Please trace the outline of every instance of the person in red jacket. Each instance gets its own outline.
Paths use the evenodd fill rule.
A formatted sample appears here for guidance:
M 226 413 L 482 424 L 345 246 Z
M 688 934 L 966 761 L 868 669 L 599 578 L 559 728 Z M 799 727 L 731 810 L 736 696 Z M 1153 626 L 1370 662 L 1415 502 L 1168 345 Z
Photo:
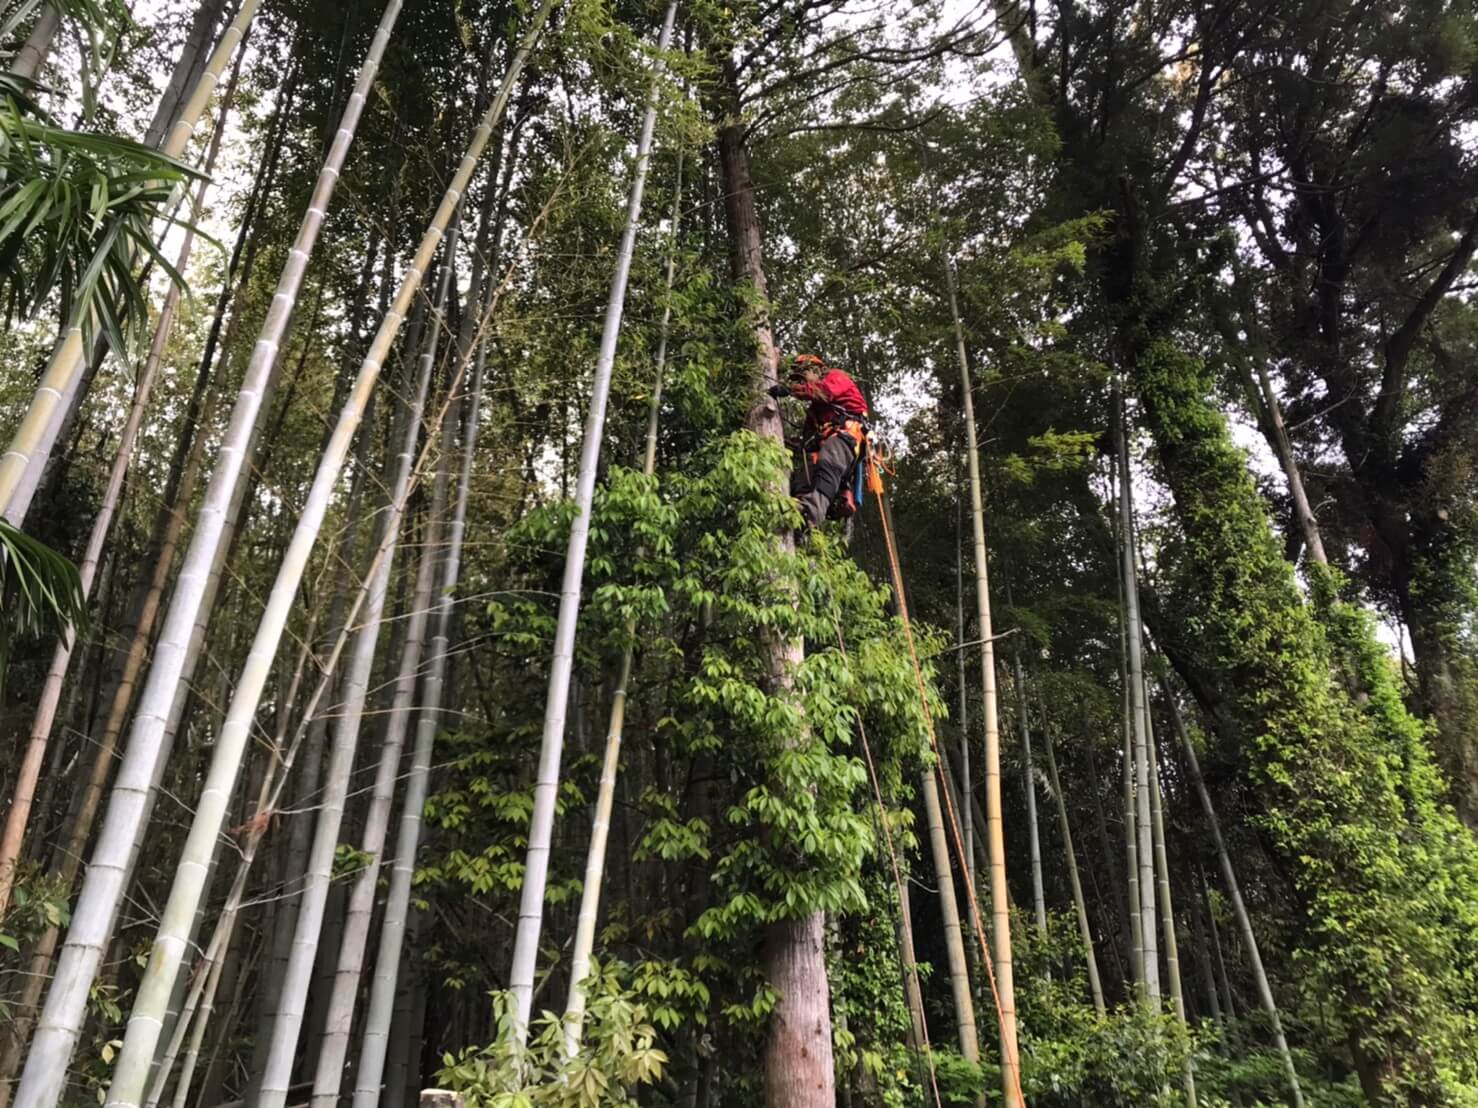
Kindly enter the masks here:
M 864 446 L 869 408 L 859 388 L 847 373 L 827 365 L 816 355 L 802 354 L 793 359 L 789 384 L 777 384 L 768 391 L 777 398 L 791 397 L 809 402 L 802 437 L 797 444 L 804 456 L 792 476 L 791 491 L 798 502 L 807 530 L 820 525 L 829 515 L 844 518 L 856 510 L 849 481 Z

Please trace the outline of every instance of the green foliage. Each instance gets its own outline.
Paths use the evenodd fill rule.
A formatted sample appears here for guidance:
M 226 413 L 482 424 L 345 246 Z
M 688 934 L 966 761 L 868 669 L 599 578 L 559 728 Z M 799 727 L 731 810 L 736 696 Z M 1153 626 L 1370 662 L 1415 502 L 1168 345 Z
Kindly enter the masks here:
M 52 927 L 65 927 L 71 919 L 68 897 L 55 878 L 23 868 L 17 874 L 9 905 L 2 922 L 4 930 L 0 930 L 0 947 L 19 955 L 23 945 L 30 942 Z M 8 1012 L 0 1001 L 0 1023 L 4 1023 Z
M 76 629 L 86 618 L 86 606 L 78 570 L 71 562 L 44 544 L 0 520 L 0 688 L 1 690 L 12 644 L 18 637 L 60 634 Z
M 0 249 L 0 290 L 7 322 L 30 317 L 56 296 L 61 317 L 82 326 L 89 341 L 104 334 L 119 353 L 127 353 L 130 339 L 147 319 L 146 286 L 139 273 L 140 263 L 149 262 L 182 286 L 185 281 L 155 244 L 159 226 L 175 219 L 169 209 L 184 184 L 197 175 L 179 162 L 128 139 L 65 130 L 38 116 L 13 79 L 0 79 Z
M 646 1007 L 624 985 L 622 967 L 614 966 L 596 970 L 587 983 L 587 1009 L 583 1025 L 581 1052 L 573 1059 L 565 1056 L 561 1020 L 553 1013 L 545 1013 L 530 1030 L 530 1046 L 520 1050 L 512 1033 L 515 1016 L 510 996 L 496 992 L 492 997 L 497 1038 L 488 1046 L 445 1055 L 439 1077 L 440 1086 L 462 1093 L 469 1108 L 588 1108 L 637 1103 L 636 1088 L 654 1083 L 662 1074 L 669 1058 L 655 1046 L 657 1031 L 648 1020 Z
M 1175 508 L 1184 536 L 1173 544 L 1174 594 L 1188 617 L 1179 630 L 1214 667 L 1235 707 L 1238 753 L 1259 785 L 1259 825 L 1278 846 L 1298 890 L 1302 914 L 1296 959 L 1308 988 L 1334 999 L 1360 1068 L 1383 1072 L 1401 1096 L 1461 1099 L 1478 1089 L 1478 1073 L 1470 1049 L 1478 981 L 1464 952 L 1478 940 L 1478 857 L 1472 839 L 1441 800 L 1440 784 L 1421 741 L 1422 726 L 1406 712 L 1366 621 L 1348 609 L 1330 605 L 1328 584 L 1320 586 L 1324 609 L 1334 617 L 1328 630 L 1302 598 L 1268 528 L 1266 515 L 1239 452 L 1230 444 L 1221 415 L 1205 400 L 1207 384 L 1201 364 L 1161 341 L 1140 360 L 1138 382 L 1162 463 L 1177 488 Z

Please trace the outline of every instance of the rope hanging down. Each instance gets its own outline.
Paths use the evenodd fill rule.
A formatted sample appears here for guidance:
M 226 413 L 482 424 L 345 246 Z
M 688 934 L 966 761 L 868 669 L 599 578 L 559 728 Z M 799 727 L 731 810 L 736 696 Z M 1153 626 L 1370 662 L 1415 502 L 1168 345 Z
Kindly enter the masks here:
M 882 833 L 887 848 L 892 875 L 899 900 L 900 925 L 906 909 L 907 886 L 902 876 L 897 851 L 888 821 L 888 815 L 872 753 L 860 715 L 856 721 L 859 740 L 864 756 L 875 801 L 874 822 Z M 918 1012 L 920 1043 L 936 1108 L 943 1108 L 942 1096 L 937 1083 L 936 1069 L 928 1030 L 927 1017 L 920 1002 Z M 910 983 L 916 996 L 922 997 L 917 965 L 910 951 L 902 950 L 905 941 L 911 942 L 911 928 L 905 934 L 900 927 L 900 960 L 905 979 L 905 1003 L 911 1006 L 913 1001 L 907 995 Z M 839 649 L 844 659 L 848 657 L 840 616 L 833 596 L 832 611 Z
M 941 780 L 941 796 L 957 854 L 964 861 L 965 850 L 952 794 L 944 774 L 944 756 L 940 747 L 928 699 L 926 683 L 913 635 L 896 543 L 885 499 L 885 491 L 880 470 L 892 473 L 887 457 L 879 449 L 869 448 L 865 455 L 867 489 L 877 501 L 893 587 L 918 692 L 923 716 L 936 760 L 936 770 Z M 976 892 L 972 884 L 966 881 L 966 889 L 975 936 L 981 947 L 981 963 L 985 967 L 998 1020 L 1004 1022 L 1004 1015 Z M 1020 1084 L 1019 1058 L 1003 1059 L 1009 1072 L 1017 1102 L 1025 1104 Z M 968 794 L 969 783 L 965 781 L 964 788 Z

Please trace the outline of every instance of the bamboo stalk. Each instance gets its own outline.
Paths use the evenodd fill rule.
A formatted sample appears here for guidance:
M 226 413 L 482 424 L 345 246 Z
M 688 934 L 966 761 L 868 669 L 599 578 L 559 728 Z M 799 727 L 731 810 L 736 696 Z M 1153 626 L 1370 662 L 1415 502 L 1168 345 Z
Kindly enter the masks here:
M 406 733 L 419 670 L 437 569 L 435 553 L 447 497 L 446 459 L 450 456 L 455 417 L 442 420 L 441 456 L 426 517 L 426 528 L 392 700 L 359 848 L 368 859 L 349 890 L 342 936 L 317 1059 L 311 1103 L 331 1108 L 338 1100 L 382 860 Z M 446 320 L 445 306 L 456 234 L 451 236 L 438 309 L 423 356 L 422 376 L 428 381 L 435 356 L 437 332 Z M 364 700 L 359 685 L 351 684 L 356 713 L 362 711 Z M 351 734 L 346 741 L 352 755 L 358 737 Z M 413 450 L 414 434 L 407 434 L 407 445 Z M 373 644 L 365 652 L 373 660 Z M 339 726 L 342 731 L 347 721 L 341 719 Z
M 448 533 L 441 584 L 423 685 L 415 740 L 395 846 L 356 1074 L 353 1108 L 376 1108 L 380 1101 L 397 1001 L 397 987 L 406 935 L 415 923 L 410 901 L 418 846 L 443 695 L 473 469 L 476 454 L 486 367 L 487 343 L 485 336 L 477 345 L 456 503 Z M 408 1067 L 404 1052 L 398 1052 L 391 1080 L 391 1103 L 398 1102 L 405 1087 L 401 1072 Z M 483 314 L 484 324 L 491 319 L 497 295 L 513 273 L 511 266 L 501 285 L 491 289 Z M 500 241 L 500 230 L 494 230 L 494 250 Z M 419 1037 L 411 1033 L 406 1039 L 413 1047 Z M 551 8 L 545 7 L 537 18 L 546 19 Z M 413 997 L 412 1008 L 420 1011 Z
M 1136 854 L 1143 957 L 1142 962 L 1143 996 L 1153 1011 L 1160 1008 L 1159 945 L 1156 929 L 1155 883 L 1150 789 L 1147 710 L 1142 657 L 1143 633 L 1139 607 L 1131 474 L 1122 400 L 1115 409 L 1115 437 L 1119 469 L 1120 568 L 1124 589 L 1128 683 L 1131 711 L 1136 812 Z
M 570 964 L 570 983 L 563 1023 L 565 1051 L 571 1058 L 579 1052 L 586 1000 L 584 983 L 589 974 L 604 874 L 608 837 L 623 737 L 627 694 L 633 666 L 636 621 L 632 618 L 625 627 L 626 643 L 611 701 L 605 747 Z M 683 160 L 681 147 L 678 152 L 671 219 L 671 242 L 665 276 L 665 293 L 658 340 L 643 459 L 643 474 L 649 478 L 655 473 L 659 418 L 671 317 L 681 209 Z M 676 12 L 673 0 L 668 13 Z
M 1164 825 L 1163 798 L 1159 772 L 1157 744 L 1151 728 L 1148 733 L 1148 743 L 1151 813 L 1155 868 L 1158 887 L 1158 898 L 1167 970 L 1167 982 L 1174 1014 L 1189 1044 L 1190 1038 L 1183 990 Z M 1187 1053 L 1183 1075 L 1183 1084 L 1188 1108 L 1196 1108 L 1197 1100 L 1193 1056 Z
M 1085 957 L 1088 980 L 1096 1011 L 1099 1016 L 1106 1015 L 1106 1006 L 1097 961 L 1090 922 L 1074 849 L 1066 800 L 1059 777 L 1050 727 L 1043 712 L 1042 731 L 1044 750 L 1051 789 L 1056 802 L 1059 828 L 1063 841 L 1071 890 Z
M 69 626 L 61 635 L 45 677 L 0 842 L 0 920 L 6 914 L 13 886 L 15 871 L 42 767 L 75 643 L 75 629 Z M 78 570 L 83 600 L 90 595 L 107 538 L 120 502 L 124 484 L 181 297 L 180 286 L 171 283 L 157 319 L 148 353 L 139 371 L 132 404 L 120 436 L 102 498 Z M 223 95 L 221 109 L 203 167 L 204 178 L 197 187 L 193 209 L 202 211 L 211 173 L 218 157 L 241 67 L 241 55 L 237 56 Z M 184 273 L 193 249 L 195 236 L 193 224 L 185 229 L 174 268 Z M 48 6 L 41 19 L 55 12 Z
M 976 577 L 977 631 L 981 638 L 981 672 L 985 741 L 986 832 L 992 912 L 991 936 L 994 946 L 994 967 L 999 1013 L 1003 1099 L 1008 1108 L 1024 1108 L 1021 1088 L 1010 927 L 1009 894 L 1006 879 L 1000 773 L 1000 750 L 996 684 L 984 519 L 984 506 L 970 372 L 952 262 L 946 258 L 944 268 L 962 387 Z
M 450 291 L 458 233 L 456 217 L 452 216 L 445 244 L 435 309 L 428 320 L 426 346 L 418 359 L 412 404 L 404 413 L 401 448 L 393 462 L 393 487 L 382 526 L 381 553 L 370 575 L 368 598 L 346 677 L 316 821 L 299 899 L 291 952 L 284 972 L 256 1103 L 269 1106 L 286 1102 L 330 892 L 333 866 L 387 597 L 402 519 L 416 469 L 416 446 L 434 371 L 437 344 Z M 336 464 L 341 466 L 371 386 L 394 336 L 393 311 L 382 323 L 376 338 L 382 352 L 377 360 L 373 346 L 341 413 L 332 441 L 340 451 Z M 417 255 L 426 266 L 429 262 L 440 230 L 434 223 Z M 319 1044 L 340 1060 L 335 1073 L 341 1072 L 348 1031 L 339 1040 Z M 382 830 L 388 824 L 389 800 L 386 796 L 370 818 Z M 337 1002 L 336 1020 L 343 1021 L 345 998 L 335 983 L 331 1005 Z M 459 181 L 450 209 L 455 214 L 471 170 Z M 388 775 L 391 788 L 399 758 L 397 748 Z M 396 304 L 409 303 L 398 295 Z M 328 1084 L 325 1069 L 319 1075 Z
M 666 67 L 663 54 L 670 43 L 676 0 L 670 0 L 652 69 L 652 85 L 641 127 L 623 231 L 610 288 L 582 444 L 575 499 L 576 513 L 568 538 L 531 819 L 521 899 L 509 983 L 514 1002 L 514 1036 L 520 1045 L 526 1042 L 541 928 L 574 650 L 592 502 L 612 374 L 654 132 L 660 80 Z
M 376 37 L 317 184 L 246 372 L 175 590 L 114 788 L 108 811 L 18 1090 L 17 1108 L 52 1108 L 60 1096 L 70 1058 L 80 1032 L 86 1003 L 121 896 L 135 845 L 140 839 L 156 770 L 164 758 L 164 730 L 184 662 L 187 643 L 202 602 L 205 580 L 219 544 L 226 509 L 240 477 L 242 456 L 258 414 L 262 392 L 333 190 L 388 34 L 388 26 Z M 218 784 L 202 796 L 202 807 L 214 825 L 194 853 L 206 857 L 177 888 L 196 900 L 229 791 Z M 138 1098 L 154 1051 L 151 1041 L 147 1050 L 133 1055 L 130 1093 Z M 224 733 L 215 754 L 219 755 L 233 743 Z M 238 19 L 255 9 L 255 0 L 247 0 Z M 187 929 L 195 911 L 192 902 L 182 925 Z M 238 753 L 245 740 L 244 728 L 235 744 Z M 180 951 L 176 948 L 169 955 L 177 966 Z M 157 1025 L 146 1036 L 157 1038 Z M 231 30 L 217 53 L 226 48 Z
M 976 889 L 976 873 L 975 860 L 976 838 L 972 804 L 970 799 L 973 786 L 970 757 L 968 697 L 966 683 L 966 651 L 962 648 L 955 650 L 958 686 L 960 749 L 960 778 L 959 787 L 962 794 L 961 816 L 962 832 L 965 840 L 964 875 L 971 889 Z M 957 498 L 956 525 L 956 643 L 962 647 L 965 642 L 963 498 Z M 967 944 L 967 952 L 974 949 Z
M 1023 753 L 1024 784 L 1028 829 L 1029 854 L 1032 881 L 1034 916 L 1038 930 L 1045 936 L 1047 932 L 1047 923 L 1032 748 L 1025 681 L 1018 649 L 1013 652 L 1013 675 L 1016 694 L 1018 731 Z

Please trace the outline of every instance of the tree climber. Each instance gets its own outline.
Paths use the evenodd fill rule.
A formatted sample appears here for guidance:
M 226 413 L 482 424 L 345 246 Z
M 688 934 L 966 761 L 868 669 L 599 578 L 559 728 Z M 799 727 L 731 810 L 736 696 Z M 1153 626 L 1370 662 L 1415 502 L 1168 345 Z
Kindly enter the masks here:
M 805 532 L 829 518 L 844 519 L 856 512 L 861 492 L 854 488 L 867 438 L 868 405 L 853 379 L 840 369 L 827 366 L 820 357 L 810 354 L 798 354 L 792 362 L 789 384 L 777 384 L 768 391 L 775 398 L 793 397 L 809 402 L 801 438 L 786 440 L 801 456 L 791 478 L 791 491 L 802 513 Z

